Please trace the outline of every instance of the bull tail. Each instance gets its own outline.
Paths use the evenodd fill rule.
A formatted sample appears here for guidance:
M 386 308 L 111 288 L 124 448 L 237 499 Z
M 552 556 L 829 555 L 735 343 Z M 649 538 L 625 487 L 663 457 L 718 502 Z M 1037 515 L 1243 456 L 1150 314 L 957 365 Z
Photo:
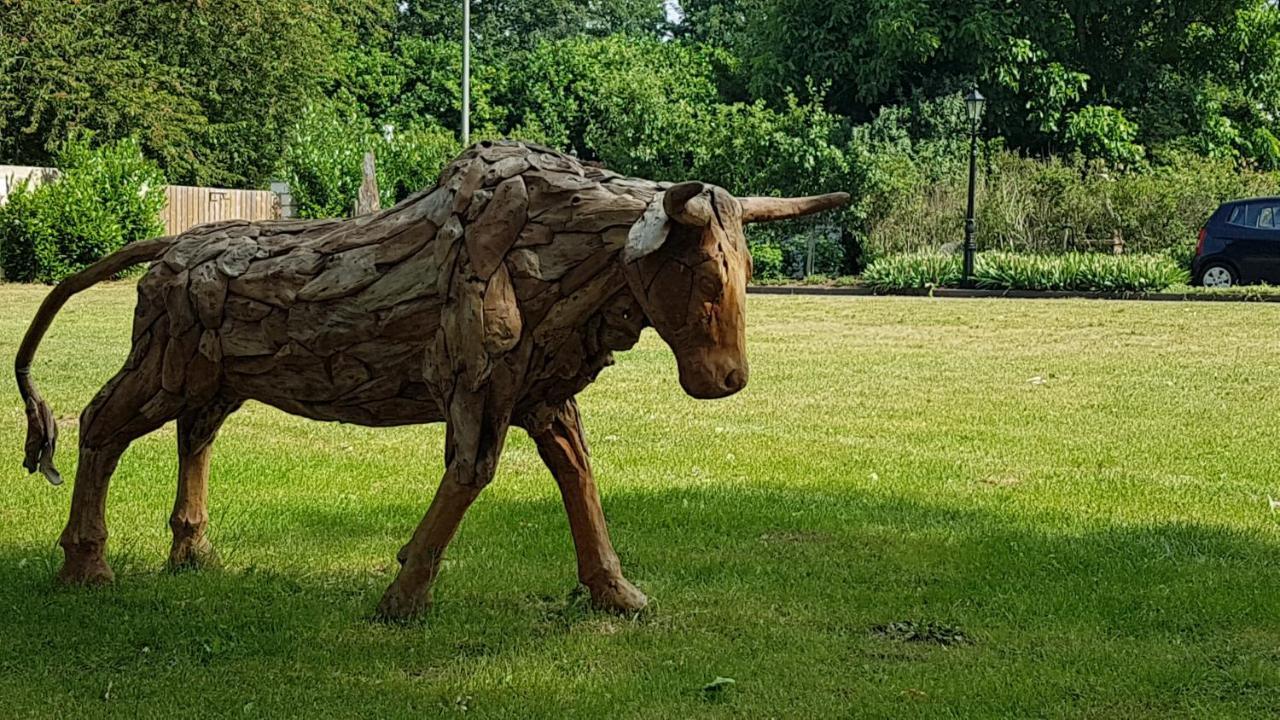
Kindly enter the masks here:
M 156 260 L 176 241 L 172 236 L 130 243 L 83 270 L 62 280 L 47 295 L 27 330 L 15 360 L 15 370 L 17 385 L 25 406 L 27 421 L 24 466 L 29 472 L 40 471 L 54 485 L 61 484 L 62 479 L 52 462 L 57 436 L 57 427 L 51 408 L 38 392 L 30 375 L 30 366 L 40 342 L 60 309 L 74 295 L 135 265 Z

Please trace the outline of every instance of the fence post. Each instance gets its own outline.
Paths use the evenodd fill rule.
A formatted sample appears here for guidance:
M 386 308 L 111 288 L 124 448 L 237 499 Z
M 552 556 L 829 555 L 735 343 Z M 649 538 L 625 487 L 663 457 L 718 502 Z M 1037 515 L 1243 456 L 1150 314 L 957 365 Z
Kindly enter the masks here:
M 380 209 L 379 193 L 376 179 L 375 158 L 373 152 L 366 152 L 363 159 L 362 170 L 363 176 L 358 195 L 354 214 L 358 216 L 376 212 Z

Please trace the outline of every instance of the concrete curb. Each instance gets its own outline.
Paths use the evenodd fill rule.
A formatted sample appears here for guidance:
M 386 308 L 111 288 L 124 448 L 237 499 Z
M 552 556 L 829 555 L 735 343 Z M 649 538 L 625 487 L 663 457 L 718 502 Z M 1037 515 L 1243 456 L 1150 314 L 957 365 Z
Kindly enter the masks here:
M 905 290 L 890 292 L 876 292 L 867 287 L 788 286 L 749 286 L 747 292 L 753 294 L 779 295 L 848 296 L 923 296 L 941 298 L 999 298 L 1022 299 L 1075 299 L 1212 302 L 1280 302 L 1280 294 L 1235 295 L 1211 294 L 1080 291 L 1052 291 L 996 290 L 956 288 L 939 288 L 931 290 Z

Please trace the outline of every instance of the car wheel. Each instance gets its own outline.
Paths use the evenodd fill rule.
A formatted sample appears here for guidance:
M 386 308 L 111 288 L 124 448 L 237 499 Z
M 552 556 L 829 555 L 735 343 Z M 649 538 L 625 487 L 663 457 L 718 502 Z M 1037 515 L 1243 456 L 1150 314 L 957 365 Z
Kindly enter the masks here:
M 1235 286 L 1239 283 L 1239 279 L 1232 268 L 1224 264 L 1216 263 L 1208 265 L 1201 273 L 1200 278 L 1200 284 L 1205 287 L 1212 288 L 1223 288 Z

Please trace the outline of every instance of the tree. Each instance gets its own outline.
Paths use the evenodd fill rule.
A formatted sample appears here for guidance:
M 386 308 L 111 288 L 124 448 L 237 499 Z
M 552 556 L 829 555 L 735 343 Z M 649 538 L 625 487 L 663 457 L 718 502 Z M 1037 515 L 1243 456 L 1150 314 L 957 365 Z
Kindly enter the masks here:
M 665 27 L 664 0 L 472 0 L 472 27 L 479 54 L 484 55 L 531 47 L 541 41 L 581 36 L 602 37 L 617 34 L 633 36 L 654 36 Z M 460 39 L 463 9 L 457 0 L 407 0 L 400 25 L 402 34 L 431 38 Z
M 70 3 L 65 0 L 0 0 L 0 36 L 17 47 L 0 81 L 0 160 L 30 164 L 49 163 L 53 149 L 78 129 L 94 130 L 102 141 L 137 135 L 146 154 L 162 163 L 173 182 L 261 185 L 268 178 L 281 152 L 283 133 L 301 107 L 331 84 L 345 51 L 354 41 L 334 12 L 338 1 L 301 3 L 291 0 L 208 0 L 162 3 L 145 0 L 103 0 Z
M 1183 139 L 1203 151 L 1239 153 L 1258 159 L 1275 149 L 1275 118 L 1280 117 L 1280 10 L 1268 0 L 991 0 L 837 0 L 817 4 L 806 0 L 686 0 L 687 13 L 676 34 L 724 44 L 739 62 L 738 77 L 750 94 L 778 107 L 790 91 L 808 98 L 808 86 L 823 89 L 828 109 L 860 121 L 871 118 L 883 107 L 907 101 L 920 93 L 933 98 L 978 83 L 990 98 L 988 127 L 1017 147 L 1049 152 L 1063 141 L 1068 115 L 1091 105 L 1109 105 L 1136 121 L 1139 142 L 1154 145 Z

